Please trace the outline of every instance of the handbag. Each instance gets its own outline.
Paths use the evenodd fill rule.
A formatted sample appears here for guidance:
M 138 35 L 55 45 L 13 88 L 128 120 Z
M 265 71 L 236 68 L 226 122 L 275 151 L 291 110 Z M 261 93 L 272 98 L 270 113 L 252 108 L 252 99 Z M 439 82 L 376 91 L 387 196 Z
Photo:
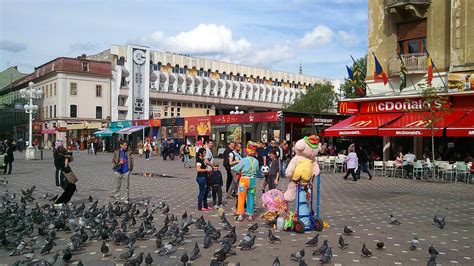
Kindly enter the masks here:
M 66 178 L 68 183 L 73 184 L 75 184 L 78 180 L 77 176 L 75 174 L 69 166 L 68 165 L 65 169 L 64 174 Z

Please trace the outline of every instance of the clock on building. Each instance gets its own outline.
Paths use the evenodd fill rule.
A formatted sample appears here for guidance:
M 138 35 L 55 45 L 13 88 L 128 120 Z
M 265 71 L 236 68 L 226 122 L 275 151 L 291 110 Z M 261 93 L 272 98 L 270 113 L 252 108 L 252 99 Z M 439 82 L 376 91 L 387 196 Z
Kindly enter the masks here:
M 144 63 L 146 59 L 145 52 L 142 50 L 138 50 L 138 49 L 133 51 L 133 59 L 136 64 L 140 65 Z

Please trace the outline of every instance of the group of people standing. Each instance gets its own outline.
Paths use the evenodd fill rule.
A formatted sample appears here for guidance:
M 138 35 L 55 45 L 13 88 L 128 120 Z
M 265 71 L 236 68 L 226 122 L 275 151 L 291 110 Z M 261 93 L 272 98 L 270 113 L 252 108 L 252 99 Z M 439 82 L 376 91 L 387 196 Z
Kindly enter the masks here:
M 343 179 L 347 179 L 350 174 L 354 180 L 352 181 L 357 181 L 360 177 L 361 172 L 364 172 L 368 174 L 370 181 L 373 176 L 369 169 L 369 156 L 366 149 L 360 145 L 352 144 L 348 148 L 348 154 L 344 161 L 347 166 L 347 171 Z

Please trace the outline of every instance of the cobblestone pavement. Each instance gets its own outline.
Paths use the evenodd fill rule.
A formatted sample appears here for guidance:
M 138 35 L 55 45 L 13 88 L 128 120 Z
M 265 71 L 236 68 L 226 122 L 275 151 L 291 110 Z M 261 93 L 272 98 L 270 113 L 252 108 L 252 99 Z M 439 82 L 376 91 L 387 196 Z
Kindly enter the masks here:
M 320 234 L 320 243 L 327 238 L 334 254 L 332 265 L 426 265 L 429 256 L 428 247 L 432 243 L 441 254 L 437 259 L 438 264 L 447 265 L 457 264 L 466 265 L 474 265 L 473 255 L 474 239 L 474 186 L 461 183 L 439 183 L 390 178 L 376 177 L 370 181 L 364 176 L 357 182 L 343 180 L 340 174 L 322 174 L 322 209 L 321 217 L 331 225 Z M 138 174 L 131 177 L 131 201 L 140 201 L 148 199 L 153 203 L 157 203 L 163 196 L 171 206 L 171 212 L 180 216 L 185 210 L 194 217 L 202 215 L 197 210 L 197 188 L 194 169 L 183 168 L 179 161 L 164 161 L 160 158 L 153 157 L 150 161 L 136 157 L 134 172 Z M 299 263 L 290 260 L 288 256 L 304 247 L 306 253 L 305 260 L 308 265 L 319 264 L 318 257 L 311 254 L 316 249 L 303 246 L 306 241 L 315 235 L 315 231 L 299 235 L 289 232 L 274 232 L 282 240 L 282 244 L 270 244 L 267 239 L 267 227 L 260 221 L 257 233 L 256 245 L 249 251 L 236 250 L 238 255 L 227 258 L 227 262 L 232 263 L 240 262 L 240 265 L 271 265 L 275 257 L 279 256 L 282 265 L 295 265 Z M 72 204 L 89 204 L 87 200 L 90 194 L 94 199 L 99 199 L 99 205 L 108 203 L 111 190 L 114 184 L 114 178 L 111 168 L 111 154 L 92 155 L 83 154 L 76 156 L 72 166 L 80 180 L 77 184 L 78 192 L 73 196 Z M 53 176 L 54 168 L 50 153 L 46 152 L 44 160 L 26 161 L 16 152 L 13 174 L 8 177 L 9 185 L 0 188 L 1 195 L 7 190 L 19 194 L 20 190 L 35 184 L 37 188 L 35 193 L 37 200 L 44 193 L 57 194 L 62 190 L 55 186 Z M 156 249 L 154 239 L 137 241 L 136 255 L 139 251 L 152 252 L 155 265 L 178 265 L 180 258 L 185 249 L 189 255 L 195 242 L 199 243 L 203 256 L 192 263 L 196 265 L 209 265 L 211 255 L 221 247 L 217 242 L 210 249 L 203 249 L 203 232 L 192 227 L 185 243 L 173 254 L 161 257 L 154 253 Z M 73 254 L 73 265 L 80 259 L 86 265 L 105 265 L 124 264 L 113 256 L 102 258 L 100 251 L 100 242 L 92 241 L 82 250 Z M 355 231 L 354 235 L 345 237 L 349 247 L 343 250 L 338 248 L 338 239 L 346 225 Z M 69 243 L 69 236 L 61 232 L 52 253 L 60 251 Z M 239 241 L 252 222 L 234 222 L 229 214 L 228 219 L 237 226 Z M 434 214 L 446 216 L 447 226 L 442 230 L 432 225 Z M 222 227 L 217 211 L 203 212 L 206 220 L 210 220 L 218 228 Z M 10 263 L 19 257 L 9 257 L 7 251 L 1 246 L 0 251 L 0 264 Z M 420 241 L 420 247 L 415 251 L 409 250 L 409 242 L 415 235 Z M 364 242 L 374 255 L 369 258 L 361 257 L 361 247 Z M 157 228 L 161 228 L 165 216 L 157 212 L 153 221 Z M 123 246 L 115 246 L 109 243 L 112 254 L 117 255 L 125 250 Z M 390 213 L 403 223 L 399 226 L 389 224 Z M 224 199 L 225 211 L 229 213 L 235 201 Z M 260 202 L 261 192 L 257 192 L 257 213 L 263 212 Z M 377 250 L 375 245 L 379 240 L 385 243 L 384 250 Z M 38 251 L 46 242 L 40 237 L 36 245 Z M 161 177 L 147 177 L 139 173 L 157 173 Z M 258 189 L 263 181 L 258 179 Z M 36 258 L 46 258 L 41 255 L 36 254 Z

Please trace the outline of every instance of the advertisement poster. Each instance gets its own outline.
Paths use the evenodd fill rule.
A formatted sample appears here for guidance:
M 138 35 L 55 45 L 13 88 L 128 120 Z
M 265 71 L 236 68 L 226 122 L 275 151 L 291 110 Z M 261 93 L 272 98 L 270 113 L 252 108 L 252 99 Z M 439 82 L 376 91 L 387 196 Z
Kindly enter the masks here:
M 229 127 L 228 125 L 228 130 L 229 134 L 227 142 L 228 141 L 232 141 L 240 143 L 241 142 L 242 128 L 241 126 L 237 125 L 230 125 Z
M 273 138 L 277 141 L 275 142 L 280 142 L 280 130 L 273 130 Z
M 464 72 L 461 72 L 457 73 L 449 73 L 448 76 L 448 88 L 450 92 L 464 91 L 469 90 L 474 90 L 474 73 Z
M 264 142 L 268 142 L 268 131 L 266 130 L 262 130 L 261 133 L 261 141 Z

